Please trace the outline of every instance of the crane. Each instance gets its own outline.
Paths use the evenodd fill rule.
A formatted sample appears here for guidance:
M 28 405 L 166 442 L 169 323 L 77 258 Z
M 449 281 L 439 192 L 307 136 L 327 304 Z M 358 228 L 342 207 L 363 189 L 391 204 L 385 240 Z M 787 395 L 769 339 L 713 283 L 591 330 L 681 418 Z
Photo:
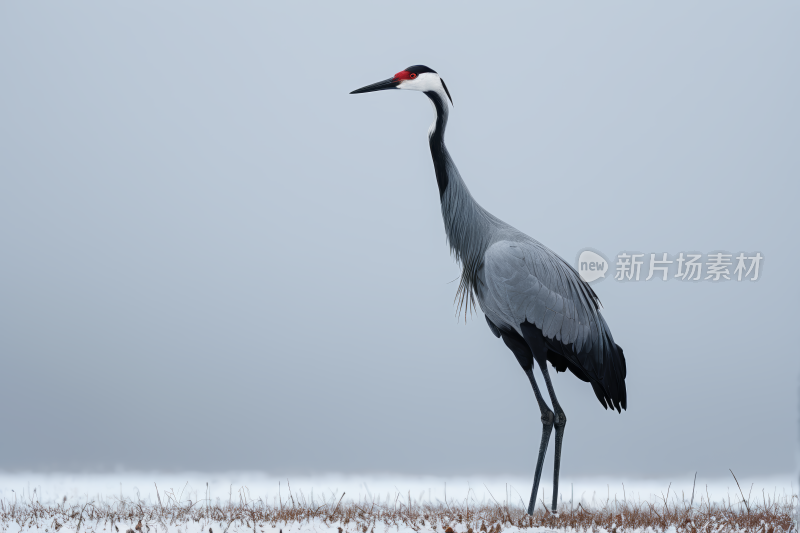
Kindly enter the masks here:
M 600 311 L 600 301 L 591 286 L 582 279 L 574 268 L 544 245 L 494 216 L 480 206 L 471 195 L 443 142 L 452 100 L 448 87 L 437 72 L 423 65 L 413 65 L 385 80 L 354 90 L 350 94 L 396 89 L 422 91 L 433 104 L 435 119 L 428 134 L 448 245 L 462 270 L 457 298 L 468 309 L 477 300 L 491 332 L 511 350 L 531 384 L 541 413 L 542 431 L 532 490 L 527 512 L 533 514 L 545 456 L 553 427 L 555 438 L 552 513 L 557 515 L 557 496 L 563 437 L 567 418 L 557 399 L 547 367 L 548 361 L 558 373 L 569 370 L 579 379 L 590 384 L 597 398 L 604 408 L 619 411 L 627 409 L 626 364 L 622 348 L 615 343 L 610 330 Z M 552 410 L 544 399 L 533 373 L 534 361 L 541 370 L 552 406 Z

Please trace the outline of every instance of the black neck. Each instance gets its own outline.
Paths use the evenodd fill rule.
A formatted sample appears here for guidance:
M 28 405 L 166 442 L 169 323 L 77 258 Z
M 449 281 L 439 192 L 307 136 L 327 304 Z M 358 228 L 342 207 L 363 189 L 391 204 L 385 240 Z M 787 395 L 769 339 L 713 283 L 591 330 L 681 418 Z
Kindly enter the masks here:
M 449 158 L 444 142 L 444 135 L 448 117 L 449 110 L 448 106 L 439 93 L 433 91 L 425 92 L 435 108 L 436 120 L 429 134 L 429 142 L 441 201 L 448 184 L 447 162 Z
M 425 92 L 435 108 L 436 119 L 429 132 L 429 140 L 439 192 L 445 230 L 450 247 L 462 267 L 462 275 L 457 297 L 462 304 L 475 305 L 474 296 L 478 282 L 478 276 L 484 255 L 491 241 L 493 228 L 501 223 L 480 207 L 471 195 L 448 152 L 444 142 L 444 136 L 449 110 L 447 102 L 441 92 Z

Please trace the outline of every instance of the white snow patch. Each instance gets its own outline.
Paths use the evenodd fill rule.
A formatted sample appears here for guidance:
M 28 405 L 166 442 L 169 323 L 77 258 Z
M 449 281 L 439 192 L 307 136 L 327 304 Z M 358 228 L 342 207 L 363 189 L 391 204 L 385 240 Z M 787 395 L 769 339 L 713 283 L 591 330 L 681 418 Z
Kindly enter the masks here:
M 100 474 L 42 473 L 0 473 L 0 499 L 11 503 L 15 499 L 45 503 L 60 502 L 66 496 L 68 502 L 107 501 L 118 499 L 140 500 L 151 503 L 157 502 L 157 489 L 163 499 L 167 490 L 178 500 L 196 502 L 209 496 L 212 503 L 238 502 L 240 497 L 273 505 L 288 501 L 290 493 L 309 502 L 326 501 L 346 493 L 344 501 L 380 501 L 427 502 L 464 501 L 469 494 L 470 501 L 523 505 L 530 496 L 532 477 L 490 476 L 450 477 L 389 475 L 365 475 L 273 476 L 256 472 L 204 473 L 113 472 Z M 570 503 L 574 492 L 574 503 L 595 506 L 614 500 L 661 501 L 669 489 L 670 499 L 689 500 L 692 492 L 692 475 L 671 479 L 647 479 L 571 478 L 563 475 L 559 487 L 560 501 Z M 738 478 L 746 497 L 762 499 L 763 495 L 789 496 L 798 493 L 797 481 L 792 475 L 758 478 Z M 698 477 L 695 489 L 695 502 L 709 498 L 713 501 L 736 499 L 739 489 L 733 479 L 706 479 Z M 546 478 L 540 486 L 539 496 L 549 503 L 552 497 L 552 487 Z

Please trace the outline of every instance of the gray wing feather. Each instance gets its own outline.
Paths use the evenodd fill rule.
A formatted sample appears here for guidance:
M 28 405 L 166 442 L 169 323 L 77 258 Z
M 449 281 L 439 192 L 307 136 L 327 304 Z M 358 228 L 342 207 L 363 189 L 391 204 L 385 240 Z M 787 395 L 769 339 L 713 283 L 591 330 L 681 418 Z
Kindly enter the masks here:
M 622 349 L 615 344 L 607 325 L 599 311 L 599 302 L 591 287 L 582 280 L 574 269 L 554 253 L 533 239 L 521 237 L 520 241 L 500 241 L 491 245 L 485 253 L 478 299 L 487 317 L 501 331 L 505 328 L 514 328 L 519 334 L 527 321 L 540 329 L 544 336 L 560 346 L 548 343 L 548 347 L 560 353 L 570 364 L 578 367 L 579 374 L 591 380 L 596 395 L 604 406 L 610 405 L 620 411 L 628 405 L 625 386 L 626 366 Z
M 601 337 L 598 327 L 596 298 L 590 288 L 579 277 L 576 271 L 550 250 L 535 241 L 526 242 L 501 241 L 490 246 L 485 255 L 484 264 L 485 289 L 480 298 L 484 310 L 492 319 L 516 330 L 526 320 L 540 328 L 547 338 L 557 340 L 566 345 L 570 345 L 578 356 L 589 351 Z M 593 367 L 598 361 L 585 362 Z

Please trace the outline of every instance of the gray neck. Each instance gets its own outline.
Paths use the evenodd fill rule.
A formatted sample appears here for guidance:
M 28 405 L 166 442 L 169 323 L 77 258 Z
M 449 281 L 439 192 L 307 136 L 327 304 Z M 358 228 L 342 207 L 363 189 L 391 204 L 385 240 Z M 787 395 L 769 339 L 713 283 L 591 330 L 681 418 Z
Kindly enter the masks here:
M 493 230 L 502 223 L 482 208 L 471 195 L 448 152 L 444 142 L 444 135 L 449 112 L 448 105 L 441 94 L 432 91 L 425 93 L 433 104 L 436 115 L 436 119 L 429 132 L 430 147 L 439 189 L 442 213 L 448 241 L 451 251 L 462 266 L 462 276 L 459 294 L 463 303 L 474 303 L 471 296 L 477 288 L 477 275 L 483 261 L 484 254 L 489 245 Z

